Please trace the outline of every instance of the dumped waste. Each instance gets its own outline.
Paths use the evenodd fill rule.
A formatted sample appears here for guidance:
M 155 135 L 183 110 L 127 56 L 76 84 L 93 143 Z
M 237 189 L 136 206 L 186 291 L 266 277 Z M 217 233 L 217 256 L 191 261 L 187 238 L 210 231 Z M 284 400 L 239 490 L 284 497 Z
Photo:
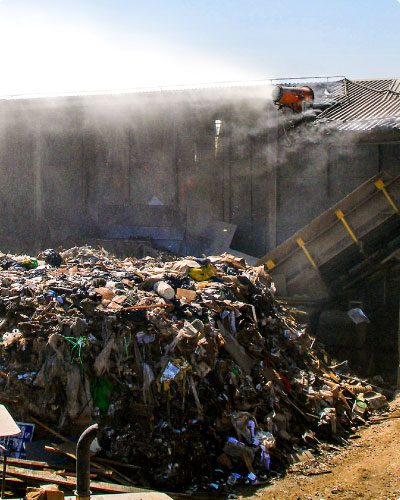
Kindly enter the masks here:
M 386 399 L 376 387 L 343 372 L 343 364 L 333 365 L 327 354 L 295 319 L 291 311 L 274 297 L 274 285 L 264 267 L 248 267 L 244 260 L 227 254 L 205 258 L 177 258 L 162 253 L 157 257 L 117 259 L 106 252 L 88 247 L 75 247 L 62 252 L 47 250 L 36 257 L 0 255 L 0 290 L 0 380 L 3 401 L 28 422 L 31 416 L 61 431 L 71 432 L 96 420 L 100 425 L 98 454 L 131 464 L 130 477 L 134 482 L 171 490 L 224 492 L 237 485 L 261 483 L 275 471 L 301 460 L 325 440 L 342 441 L 354 425 L 363 424 L 369 413 L 386 405 Z

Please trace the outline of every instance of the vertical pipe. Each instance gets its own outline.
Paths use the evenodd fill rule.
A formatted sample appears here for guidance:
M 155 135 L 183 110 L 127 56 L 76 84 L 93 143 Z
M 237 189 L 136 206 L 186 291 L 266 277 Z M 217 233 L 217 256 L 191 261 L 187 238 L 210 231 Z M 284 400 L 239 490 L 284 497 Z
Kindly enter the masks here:
M 91 495 L 90 486 L 90 446 L 98 431 L 98 425 L 94 424 L 85 430 L 79 438 L 76 449 L 76 469 L 77 479 L 75 495 L 78 500 L 89 500 Z

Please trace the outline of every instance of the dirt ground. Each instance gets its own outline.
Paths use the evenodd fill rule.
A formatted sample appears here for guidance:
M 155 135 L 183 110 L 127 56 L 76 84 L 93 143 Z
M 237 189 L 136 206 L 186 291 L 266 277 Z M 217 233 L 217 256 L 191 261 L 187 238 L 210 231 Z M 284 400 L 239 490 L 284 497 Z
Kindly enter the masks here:
M 251 499 L 257 500 L 261 498 L 285 500 L 294 499 L 298 500 L 345 499 L 369 499 L 384 500 L 400 499 L 400 418 L 391 418 L 384 421 L 359 430 L 349 446 L 333 455 L 329 454 L 318 462 L 318 467 L 324 474 L 308 476 L 304 475 L 300 472 L 289 472 L 285 478 L 275 481 L 273 485 L 259 490 Z M 391 403 L 392 417 L 400 416 L 400 396 L 395 401 Z M 307 471 L 313 471 L 312 465 Z

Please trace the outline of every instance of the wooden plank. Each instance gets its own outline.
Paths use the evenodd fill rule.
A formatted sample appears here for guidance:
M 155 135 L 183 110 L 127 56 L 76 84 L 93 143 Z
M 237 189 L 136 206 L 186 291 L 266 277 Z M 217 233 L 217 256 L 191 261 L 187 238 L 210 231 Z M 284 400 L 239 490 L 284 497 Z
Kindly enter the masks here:
M 56 464 L 52 464 L 48 462 L 37 461 L 33 461 L 24 459 L 19 459 L 11 457 L 7 457 L 7 464 L 12 465 L 21 465 L 19 466 L 24 467 L 31 468 L 29 467 L 46 468 L 55 468 L 60 467 L 60 466 Z
M 46 430 L 64 442 L 68 442 L 72 443 L 72 441 L 65 437 L 42 422 L 31 416 L 30 419 L 33 422 Z
M 41 482 L 58 484 L 62 486 L 71 488 L 72 489 L 76 487 L 76 477 L 62 476 L 58 474 L 47 471 L 33 470 L 9 466 L 7 469 L 7 474 L 11 476 L 21 478 L 27 481 Z M 143 492 L 148 490 L 140 488 L 103 482 L 91 481 L 90 486 L 91 490 L 96 491 L 100 491 L 114 493 L 112 492 L 119 493 L 117 492 L 126 493 Z
M 230 333 L 223 325 L 221 321 L 218 321 L 217 324 L 225 343 L 224 344 L 224 348 L 238 365 L 246 374 L 250 374 L 252 368 L 255 364 L 256 360 L 252 359 L 246 352 L 244 348 Z
M 46 446 L 45 449 L 49 451 L 53 451 L 64 455 L 76 461 L 76 455 L 74 450 L 75 448 L 74 443 L 67 442 L 59 445 L 52 444 L 52 447 Z M 126 476 L 115 469 L 110 465 L 108 465 L 108 472 L 106 469 L 105 474 L 112 476 L 113 479 L 119 483 L 128 486 L 135 484 Z M 91 465 L 95 468 L 96 472 L 100 473 L 105 469 L 102 465 L 97 463 L 95 460 L 91 460 Z
M 57 437 L 65 443 L 62 445 L 53 445 L 54 450 L 59 450 L 76 461 L 76 457 L 75 453 L 76 449 L 76 444 L 70 440 L 48 426 L 31 416 L 31 420 L 36 423 L 43 428 Z M 133 483 L 130 478 L 129 478 L 112 467 L 110 465 L 109 468 L 114 474 L 114 479 L 118 482 L 124 485 L 132 485 Z M 96 463 L 95 461 L 90 461 L 94 468 L 99 469 L 104 469 L 101 465 Z M 68 449 L 65 451 L 62 449 L 64 448 Z
M 77 460 L 76 459 L 75 455 L 66 452 L 54 446 L 50 446 L 46 445 L 45 448 L 46 451 L 57 453 L 61 455 L 65 456 L 69 458 L 75 462 Z M 96 473 L 107 476 L 111 476 L 113 475 L 113 471 L 108 469 L 102 468 L 100 466 L 94 465 L 91 461 L 91 467 L 92 465 L 95 469 Z M 56 468 L 60 466 L 52 466 L 53 469 L 58 469 Z
M 136 465 L 124 463 L 124 462 L 119 461 L 101 457 L 96 457 L 96 461 L 100 463 L 114 465 L 127 468 L 135 469 L 139 469 L 140 467 Z
M 26 484 L 25 481 L 19 478 L 15 477 L 6 477 L 6 482 L 9 483 L 25 485 Z
M 63 469 L 54 469 L 56 470 L 52 471 L 58 475 L 67 477 L 76 478 L 77 476 L 76 472 L 67 471 L 69 472 L 67 472 Z M 94 479 L 98 478 L 98 474 L 96 473 L 90 473 L 90 479 Z
M 121 311 L 140 310 L 144 310 L 156 308 L 166 308 L 171 307 L 171 304 L 159 303 L 155 304 L 139 305 L 137 305 L 125 307 L 121 309 Z
M 56 453 L 67 457 L 75 461 L 76 457 L 75 452 L 70 451 L 65 448 L 65 447 L 61 445 L 57 445 L 53 443 L 52 442 L 51 446 L 47 445 L 45 445 L 45 450 L 48 451 Z

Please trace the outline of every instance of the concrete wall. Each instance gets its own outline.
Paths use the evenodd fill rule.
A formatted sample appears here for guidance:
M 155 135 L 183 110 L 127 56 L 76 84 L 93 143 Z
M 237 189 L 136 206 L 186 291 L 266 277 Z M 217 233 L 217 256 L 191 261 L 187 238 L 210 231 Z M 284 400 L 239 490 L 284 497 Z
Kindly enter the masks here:
M 285 156 L 278 171 L 278 210 L 277 237 L 278 243 L 283 242 L 295 232 L 318 215 L 333 205 L 361 184 L 379 172 L 380 168 L 379 160 L 378 145 L 358 142 L 341 143 L 342 136 L 338 136 L 339 143 L 332 142 L 332 137 L 322 138 L 321 142 L 311 143 L 306 139 L 302 142 L 301 147 L 293 148 L 282 146 L 279 153 Z M 400 161 L 393 163 L 394 171 L 400 172 Z M 400 146 L 395 144 L 394 149 L 399 152 Z
M 297 134 L 295 144 L 283 128 L 282 114 L 269 104 L 266 89 L 253 88 L 87 97 L 3 101 L 0 106 L 0 249 L 16 251 L 32 251 L 44 246 L 80 242 L 97 237 L 151 237 L 159 244 L 176 252 L 195 252 L 187 241 L 197 241 L 199 252 L 213 225 L 222 222 L 238 226 L 231 247 L 256 256 L 261 256 L 378 171 L 386 162 L 395 173 L 400 170 L 399 145 L 357 144 L 320 136 L 314 127 Z M 217 119 L 223 121 L 216 148 L 215 123 Z

